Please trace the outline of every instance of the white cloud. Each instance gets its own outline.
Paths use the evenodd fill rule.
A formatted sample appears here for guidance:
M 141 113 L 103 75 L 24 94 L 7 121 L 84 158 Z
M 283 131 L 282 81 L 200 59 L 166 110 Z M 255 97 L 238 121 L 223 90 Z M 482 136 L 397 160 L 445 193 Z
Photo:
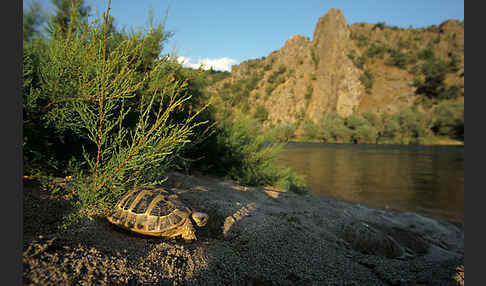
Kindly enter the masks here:
M 196 63 L 190 58 L 182 56 L 177 57 L 177 61 L 186 67 L 197 69 L 202 65 L 204 70 L 209 70 L 211 67 L 213 70 L 226 71 L 231 71 L 231 66 L 238 63 L 236 60 L 227 57 L 212 59 L 207 58 L 203 59 L 199 59 Z

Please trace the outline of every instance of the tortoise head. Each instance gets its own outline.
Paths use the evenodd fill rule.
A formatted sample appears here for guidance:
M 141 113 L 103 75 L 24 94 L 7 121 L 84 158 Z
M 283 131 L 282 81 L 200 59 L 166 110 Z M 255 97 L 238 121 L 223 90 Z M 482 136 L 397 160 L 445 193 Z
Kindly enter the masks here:
M 206 213 L 198 212 L 193 212 L 191 215 L 192 218 L 197 225 L 198 227 L 202 227 L 206 225 L 208 221 L 209 217 Z

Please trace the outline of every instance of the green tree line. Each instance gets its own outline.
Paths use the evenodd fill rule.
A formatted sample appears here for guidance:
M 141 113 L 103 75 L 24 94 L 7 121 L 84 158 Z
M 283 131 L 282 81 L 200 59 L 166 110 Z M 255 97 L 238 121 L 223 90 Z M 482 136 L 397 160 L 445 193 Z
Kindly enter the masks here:
M 412 107 L 408 107 L 395 114 L 390 114 L 384 113 L 380 115 L 369 112 L 364 112 L 360 114 L 353 114 L 347 117 L 342 117 L 335 113 L 324 114 L 318 122 L 305 121 L 303 125 L 303 140 L 331 143 L 383 144 L 423 144 L 426 140 L 432 136 L 446 137 L 464 141 L 464 104 L 460 102 L 444 101 L 435 106 L 429 114 Z

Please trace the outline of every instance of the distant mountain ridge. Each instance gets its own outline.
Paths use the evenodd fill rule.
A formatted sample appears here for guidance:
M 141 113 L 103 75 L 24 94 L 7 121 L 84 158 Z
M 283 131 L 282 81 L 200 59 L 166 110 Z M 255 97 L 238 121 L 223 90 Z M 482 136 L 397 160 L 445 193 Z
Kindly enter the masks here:
M 332 8 L 318 20 L 312 39 L 298 35 L 289 38 L 281 49 L 271 53 L 266 57 L 246 61 L 232 67 L 231 75 L 213 85 L 208 89 L 220 95 L 215 101 L 254 114 L 265 110 L 265 125 L 299 124 L 307 120 L 315 122 L 325 113 L 334 112 L 343 117 L 366 111 L 378 114 L 387 113 L 393 114 L 408 106 L 420 106 L 424 99 L 416 95 L 418 83 L 428 81 L 424 65 L 428 62 L 441 62 L 450 67 L 447 72 L 444 84 L 453 93 L 449 98 L 456 100 L 464 100 L 464 21 L 448 20 L 439 25 L 425 28 L 401 28 L 387 26 L 383 23 L 372 24 L 362 23 L 347 25 L 346 20 L 341 10 Z

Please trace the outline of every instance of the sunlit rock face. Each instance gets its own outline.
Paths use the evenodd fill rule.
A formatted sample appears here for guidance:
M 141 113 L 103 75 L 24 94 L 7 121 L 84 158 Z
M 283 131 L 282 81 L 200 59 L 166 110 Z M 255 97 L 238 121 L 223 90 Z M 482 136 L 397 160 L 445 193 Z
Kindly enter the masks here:
M 249 60 L 233 66 L 231 76 L 211 87 L 212 91 L 216 91 L 226 84 L 233 84 L 240 80 L 255 76 L 259 78 L 257 86 L 249 92 L 246 112 L 253 114 L 258 106 L 263 106 L 268 112 L 268 118 L 264 124 L 296 124 L 307 120 L 317 122 L 326 113 L 334 112 L 344 117 L 354 113 L 367 111 L 378 114 L 386 113 L 393 114 L 408 106 L 416 105 L 415 88 L 412 83 L 419 77 L 423 60 L 417 59 L 418 52 L 432 46 L 435 56 L 448 63 L 455 56 L 459 71 L 447 74 L 446 84 L 458 86 L 464 92 L 464 21 L 448 20 L 440 25 L 426 28 L 404 28 L 385 26 L 381 28 L 374 24 L 364 23 L 347 24 L 342 10 L 333 8 L 318 19 L 312 39 L 298 35 L 291 36 L 281 49 L 272 52 L 266 57 Z M 390 50 L 400 51 L 412 60 L 402 69 L 390 63 Z M 370 49 L 377 46 L 387 51 L 381 56 L 370 56 Z M 363 80 L 365 71 L 372 75 L 372 86 L 367 89 Z M 363 65 L 356 64 L 358 58 L 363 61 Z

